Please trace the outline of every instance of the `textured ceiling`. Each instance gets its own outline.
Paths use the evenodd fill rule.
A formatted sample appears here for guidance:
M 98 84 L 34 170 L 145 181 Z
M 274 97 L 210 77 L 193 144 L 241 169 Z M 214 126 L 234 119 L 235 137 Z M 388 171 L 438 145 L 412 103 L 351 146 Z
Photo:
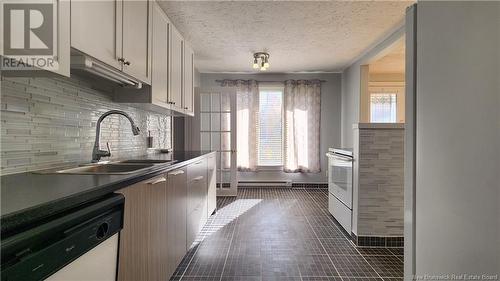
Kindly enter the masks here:
M 406 7 L 413 3 L 408 1 L 278 1 L 168 1 L 162 0 L 160 4 L 174 24 L 192 45 L 195 51 L 195 64 L 200 72 L 252 72 L 252 53 L 258 51 L 266 51 L 270 53 L 270 68 L 267 72 L 340 71 L 370 46 L 379 40 L 403 20 Z
M 369 64 L 369 69 L 370 73 L 405 73 L 405 43 L 403 39 L 400 39 L 394 47 L 384 56 L 374 62 Z

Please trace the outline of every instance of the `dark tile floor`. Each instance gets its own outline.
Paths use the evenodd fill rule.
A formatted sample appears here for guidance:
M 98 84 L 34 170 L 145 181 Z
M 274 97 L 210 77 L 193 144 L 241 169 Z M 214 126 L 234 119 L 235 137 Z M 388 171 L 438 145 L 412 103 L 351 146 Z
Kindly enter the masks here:
M 237 197 L 222 197 L 217 200 L 218 212 L 210 218 L 200 235 L 179 266 L 171 280 L 242 281 L 292 280 L 303 281 L 400 281 L 403 276 L 403 258 L 401 249 L 373 248 L 357 248 L 349 241 L 328 212 L 327 189 L 239 189 Z

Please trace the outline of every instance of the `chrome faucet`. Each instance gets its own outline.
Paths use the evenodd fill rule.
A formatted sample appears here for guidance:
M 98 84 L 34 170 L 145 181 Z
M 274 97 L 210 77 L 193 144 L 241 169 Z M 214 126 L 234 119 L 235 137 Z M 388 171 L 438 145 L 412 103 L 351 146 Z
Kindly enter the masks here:
M 100 150 L 100 129 L 102 121 L 108 116 L 113 114 L 117 114 L 122 115 L 130 121 L 133 134 L 138 135 L 140 131 L 139 127 L 136 126 L 133 120 L 128 114 L 123 111 L 117 110 L 110 110 L 102 115 L 97 121 L 96 130 L 96 135 L 95 142 L 92 155 L 92 162 L 94 163 L 98 162 L 103 157 L 110 157 L 111 155 L 109 144 L 107 142 L 107 150 Z

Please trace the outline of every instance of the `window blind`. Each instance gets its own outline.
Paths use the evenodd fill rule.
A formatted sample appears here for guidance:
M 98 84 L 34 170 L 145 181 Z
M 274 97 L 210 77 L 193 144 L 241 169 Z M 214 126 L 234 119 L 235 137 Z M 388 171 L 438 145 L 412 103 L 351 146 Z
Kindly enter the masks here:
M 282 149 L 283 143 L 283 122 L 282 118 L 283 106 L 283 90 L 281 89 L 260 87 L 259 92 L 259 112 L 258 137 L 259 135 L 258 144 L 258 166 L 279 166 L 283 165 Z

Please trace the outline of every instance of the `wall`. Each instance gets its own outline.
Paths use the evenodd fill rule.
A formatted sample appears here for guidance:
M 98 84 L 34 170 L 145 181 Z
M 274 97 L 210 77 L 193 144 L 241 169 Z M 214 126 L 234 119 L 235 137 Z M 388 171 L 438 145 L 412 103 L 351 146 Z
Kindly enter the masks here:
M 194 74 L 193 81 L 194 87 L 200 87 L 201 81 L 201 75 L 199 71 L 195 68 L 194 70 Z
M 404 28 L 403 23 L 401 23 L 380 42 L 368 50 L 358 58 L 343 71 L 342 76 L 342 122 L 341 126 L 342 134 L 342 147 L 353 147 L 353 134 L 352 125 L 360 122 L 360 118 L 361 70 L 361 66 L 366 65 L 384 55 L 385 55 L 384 51 L 390 49 L 404 34 Z
M 91 86 L 92 82 L 76 78 L 8 78 L 2 77 L 1 90 L 1 174 L 8 174 L 48 168 L 59 166 L 63 163 L 84 162 L 90 162 L 94 142 L 96 122 L 99 117 L 105 112 L 112 109 L 122 110 L 129 113 L 141 130 L 141 135 L 133 136 L 127 119 L 121 116 L 113 115 L 106 118 L 102 124 L 101 143 L 103 150 L 107 141 L 111 145 L 112 158 L 127 157 L 135 155 L 142 155 L 147 153 L 146 137 L 149 129 L 155 138 L 154 147 L 171 147 L 171 125 L 169 116 L 149 112 L 124 105 L 111 102 L 111 93 L 101 90 L 96 90 Z
M 360 68 L 360 83 L 359 106 L 359 122 L 364 123 L 370 123 L 370 118 L 369 116 L 370 112 L 370 93 L 369 82 L 370 76 L 369 69 L 369 65 L 362 65 Z
M 327 160 L 325 155 L 329 147 L 336 147 L 340 146 L 341 134 L 341 75 L 336 73 L 300 74 L 211 74 L 201 73 L 201 88 L 212 88 L 220 86 L 214 81 L 221 79 L 255 79 L 261 81 L 283 81 L 289 79 L 318 79 L 327 80 L 322 84 L 321 95 L 321 112 L 320 145 L 321 172 L 308 174 L 300 173 L 286 173 L 273 171 L 269 172 L 262 171 L 255 173 L 239 173 L 239 180 L 260 180 L 264 181 L 291 180 L 295 182 L 318 183 L 327 183 L 327 178 L 326 174 L 327 168 Z
M 461 274 L 499 274 L 500 266 L 500 207 L 500 83 L 500 2 L 431 2 L 424 1 L 417 4 L 416 81 L 416 217 L 415 227 L 416 275 Z
M 371 83 L 372 82 L 404 82 L 405 80 L 405 74 L 403 73 L 370 73 L 369 78 Z
M 359 236 L 397 236 L 402 237 L 404 220 L 403 213 L 403 189 L 404 173 L 403 169 L 404 151 L 404 128 L 402 124 L 365 123 L 358 125 L 359 129 L 354 130 L 355 141 L 354 156 L 357 160 L 354 164 L 353 195 L 353 233 Z

